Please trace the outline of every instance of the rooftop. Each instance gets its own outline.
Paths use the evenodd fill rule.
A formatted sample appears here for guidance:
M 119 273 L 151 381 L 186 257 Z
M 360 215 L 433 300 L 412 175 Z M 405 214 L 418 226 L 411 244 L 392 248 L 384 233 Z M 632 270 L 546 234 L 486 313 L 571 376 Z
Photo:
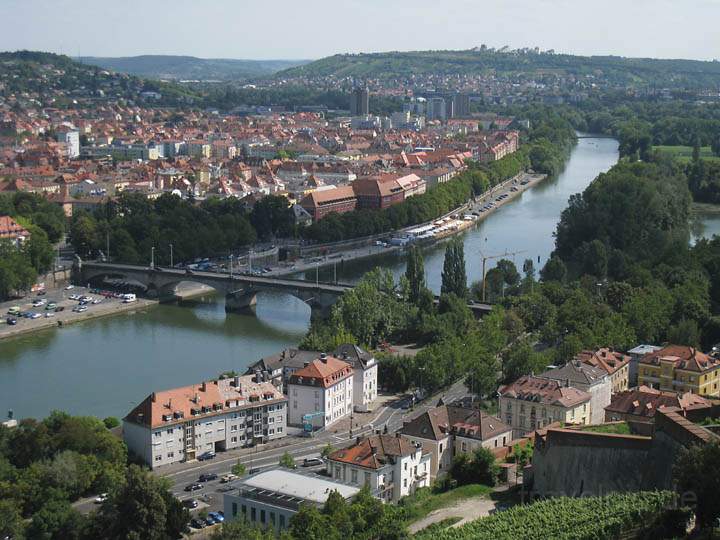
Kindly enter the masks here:
M 269 495 L 292 497 L 305 501 L 320 504 L 324 504 L 332 491 L 336 491 L 346 499 L 354 496 L 359 492 L 359 488 L 354 487 L 317 476 L 293 471 L 288 469 L 277 468 L 258 473 L 248 477 L 241 483 L 241 489 L 253 488 Z

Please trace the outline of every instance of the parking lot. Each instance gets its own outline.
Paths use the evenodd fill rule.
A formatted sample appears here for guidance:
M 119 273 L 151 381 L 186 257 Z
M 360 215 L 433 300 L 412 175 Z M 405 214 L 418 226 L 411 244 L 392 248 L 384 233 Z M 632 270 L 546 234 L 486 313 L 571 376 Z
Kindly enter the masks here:
M 38 292 L 21 299 L 0 303 L 0 338 L 13 336 L 43 329 L 60 326 L 78 321 L 128 310 L 154 303 L 146 300 L 140 300 L 109 291 L 69 285 L 63 288 Z

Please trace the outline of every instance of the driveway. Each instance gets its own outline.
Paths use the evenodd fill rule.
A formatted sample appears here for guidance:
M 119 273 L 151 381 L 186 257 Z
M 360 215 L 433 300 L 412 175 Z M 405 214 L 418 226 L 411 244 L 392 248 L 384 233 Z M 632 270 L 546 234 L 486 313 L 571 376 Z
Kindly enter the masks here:
M 490 515 L 491 511 L 495 509 L 496 502 L 486 497 L 472 497 L 474 498 L 464 499 L 450 506 L 438 509 L 432 512 L 422 519 L 411 524 L 408 528 L 410 533 L 414 534 L 434 523 L 439 522 L 447 518 L 456 517 L 462 517 L 461 521 L 454 524 L 453 527 L 457 527 L 473 520 Z

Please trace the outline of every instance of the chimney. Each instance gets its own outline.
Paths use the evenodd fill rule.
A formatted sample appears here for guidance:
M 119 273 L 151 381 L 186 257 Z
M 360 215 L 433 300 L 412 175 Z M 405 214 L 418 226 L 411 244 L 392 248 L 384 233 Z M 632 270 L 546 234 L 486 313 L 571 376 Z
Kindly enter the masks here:
M 194 399 L 193 400 L 195 404 L 198 404 L 199 402 L 199 397 L 197 391 L 194 395 Z
M 569 379 L 566 379 L 565 381 L 565 385 L 566 387 L 570 387 L 570 383 Z
M 172 399 L 171 396 L 168 400 L 168 406 L 167 404 L 168 409 L 172 409 Z
M 362 437 L 358 436 L 356 438 L 356 445 L 359 445 L 361 442 L 361 438 Z
M 201 391 L 205 392 L 206 390 L 206 382 L 202 382 L 200 388 Z
M 156 402 L 156 394 L 154 391 L 151 395 L 151 400 L 152 402 Z
M 320 354 L 320 360 L 325 364 L 327 364 L 327 354 L 323 352 L 323 353 Z

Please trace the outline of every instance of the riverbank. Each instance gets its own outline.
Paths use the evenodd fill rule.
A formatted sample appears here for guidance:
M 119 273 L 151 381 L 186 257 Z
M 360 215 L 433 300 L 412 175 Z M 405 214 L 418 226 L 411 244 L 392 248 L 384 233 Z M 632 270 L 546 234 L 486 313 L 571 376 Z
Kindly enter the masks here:
M 384 235 L 386 241 L 391 237 L 400 238 L 417 229 L 437 224 L 437 228 L 443 228 L 442 234 L 423 240 L 423 245 L 440 242 L 477 226 L 504 205 L 547 178 L 544 174 L 523 173 L 494 187 L 481 196 L 439 217 L 431 222 L 415 225 Z M 295 260 L 287 266 L 273 269 L 265 275 L 279 277 L 334 266 L 340 263 L 360 260 L 388 253 L 402 251 L 406 246 L 394 245 L 384 241 L 379 244 L 375 243 L 349 250 L 341 250 L 318 257 Z M 472 214 L 474 219 L 461 219 L 464 214 Z M 458 216 L 456 220 L 451 217 Z
M 16 302 L 6 302 L 1 305 L 3 322 L 0 326 L 0 340 L 8 339 L 54 328 L 59 328 L 94 319 L 139 311 L 157 305 L 158 301 L 138 298 L 135 302 L 125 303 L 120 298 L 105 298 L 98 294 L 94 294 L 85 287 L 75 287 L 71 290 L 53 290 L 40 297 L 29 297 Z M 18 306 L 22 312 L 34 312 L 41 316 L 35 319 L 22 317 L 15 317 L 17 322 L 13 325 L 7 323 L 7 310 L 12 306 Z M 97 304 L 89 303 L 85 312 L 72 311 L 79 303 L 69 298 L 70 293 L 82 296 L 89 296 L 102 301 Z M 63 311 L 47 310 L 45 305 L 33 307 L 32 301 L 43 297 L 48 303 L 53 301 Z

